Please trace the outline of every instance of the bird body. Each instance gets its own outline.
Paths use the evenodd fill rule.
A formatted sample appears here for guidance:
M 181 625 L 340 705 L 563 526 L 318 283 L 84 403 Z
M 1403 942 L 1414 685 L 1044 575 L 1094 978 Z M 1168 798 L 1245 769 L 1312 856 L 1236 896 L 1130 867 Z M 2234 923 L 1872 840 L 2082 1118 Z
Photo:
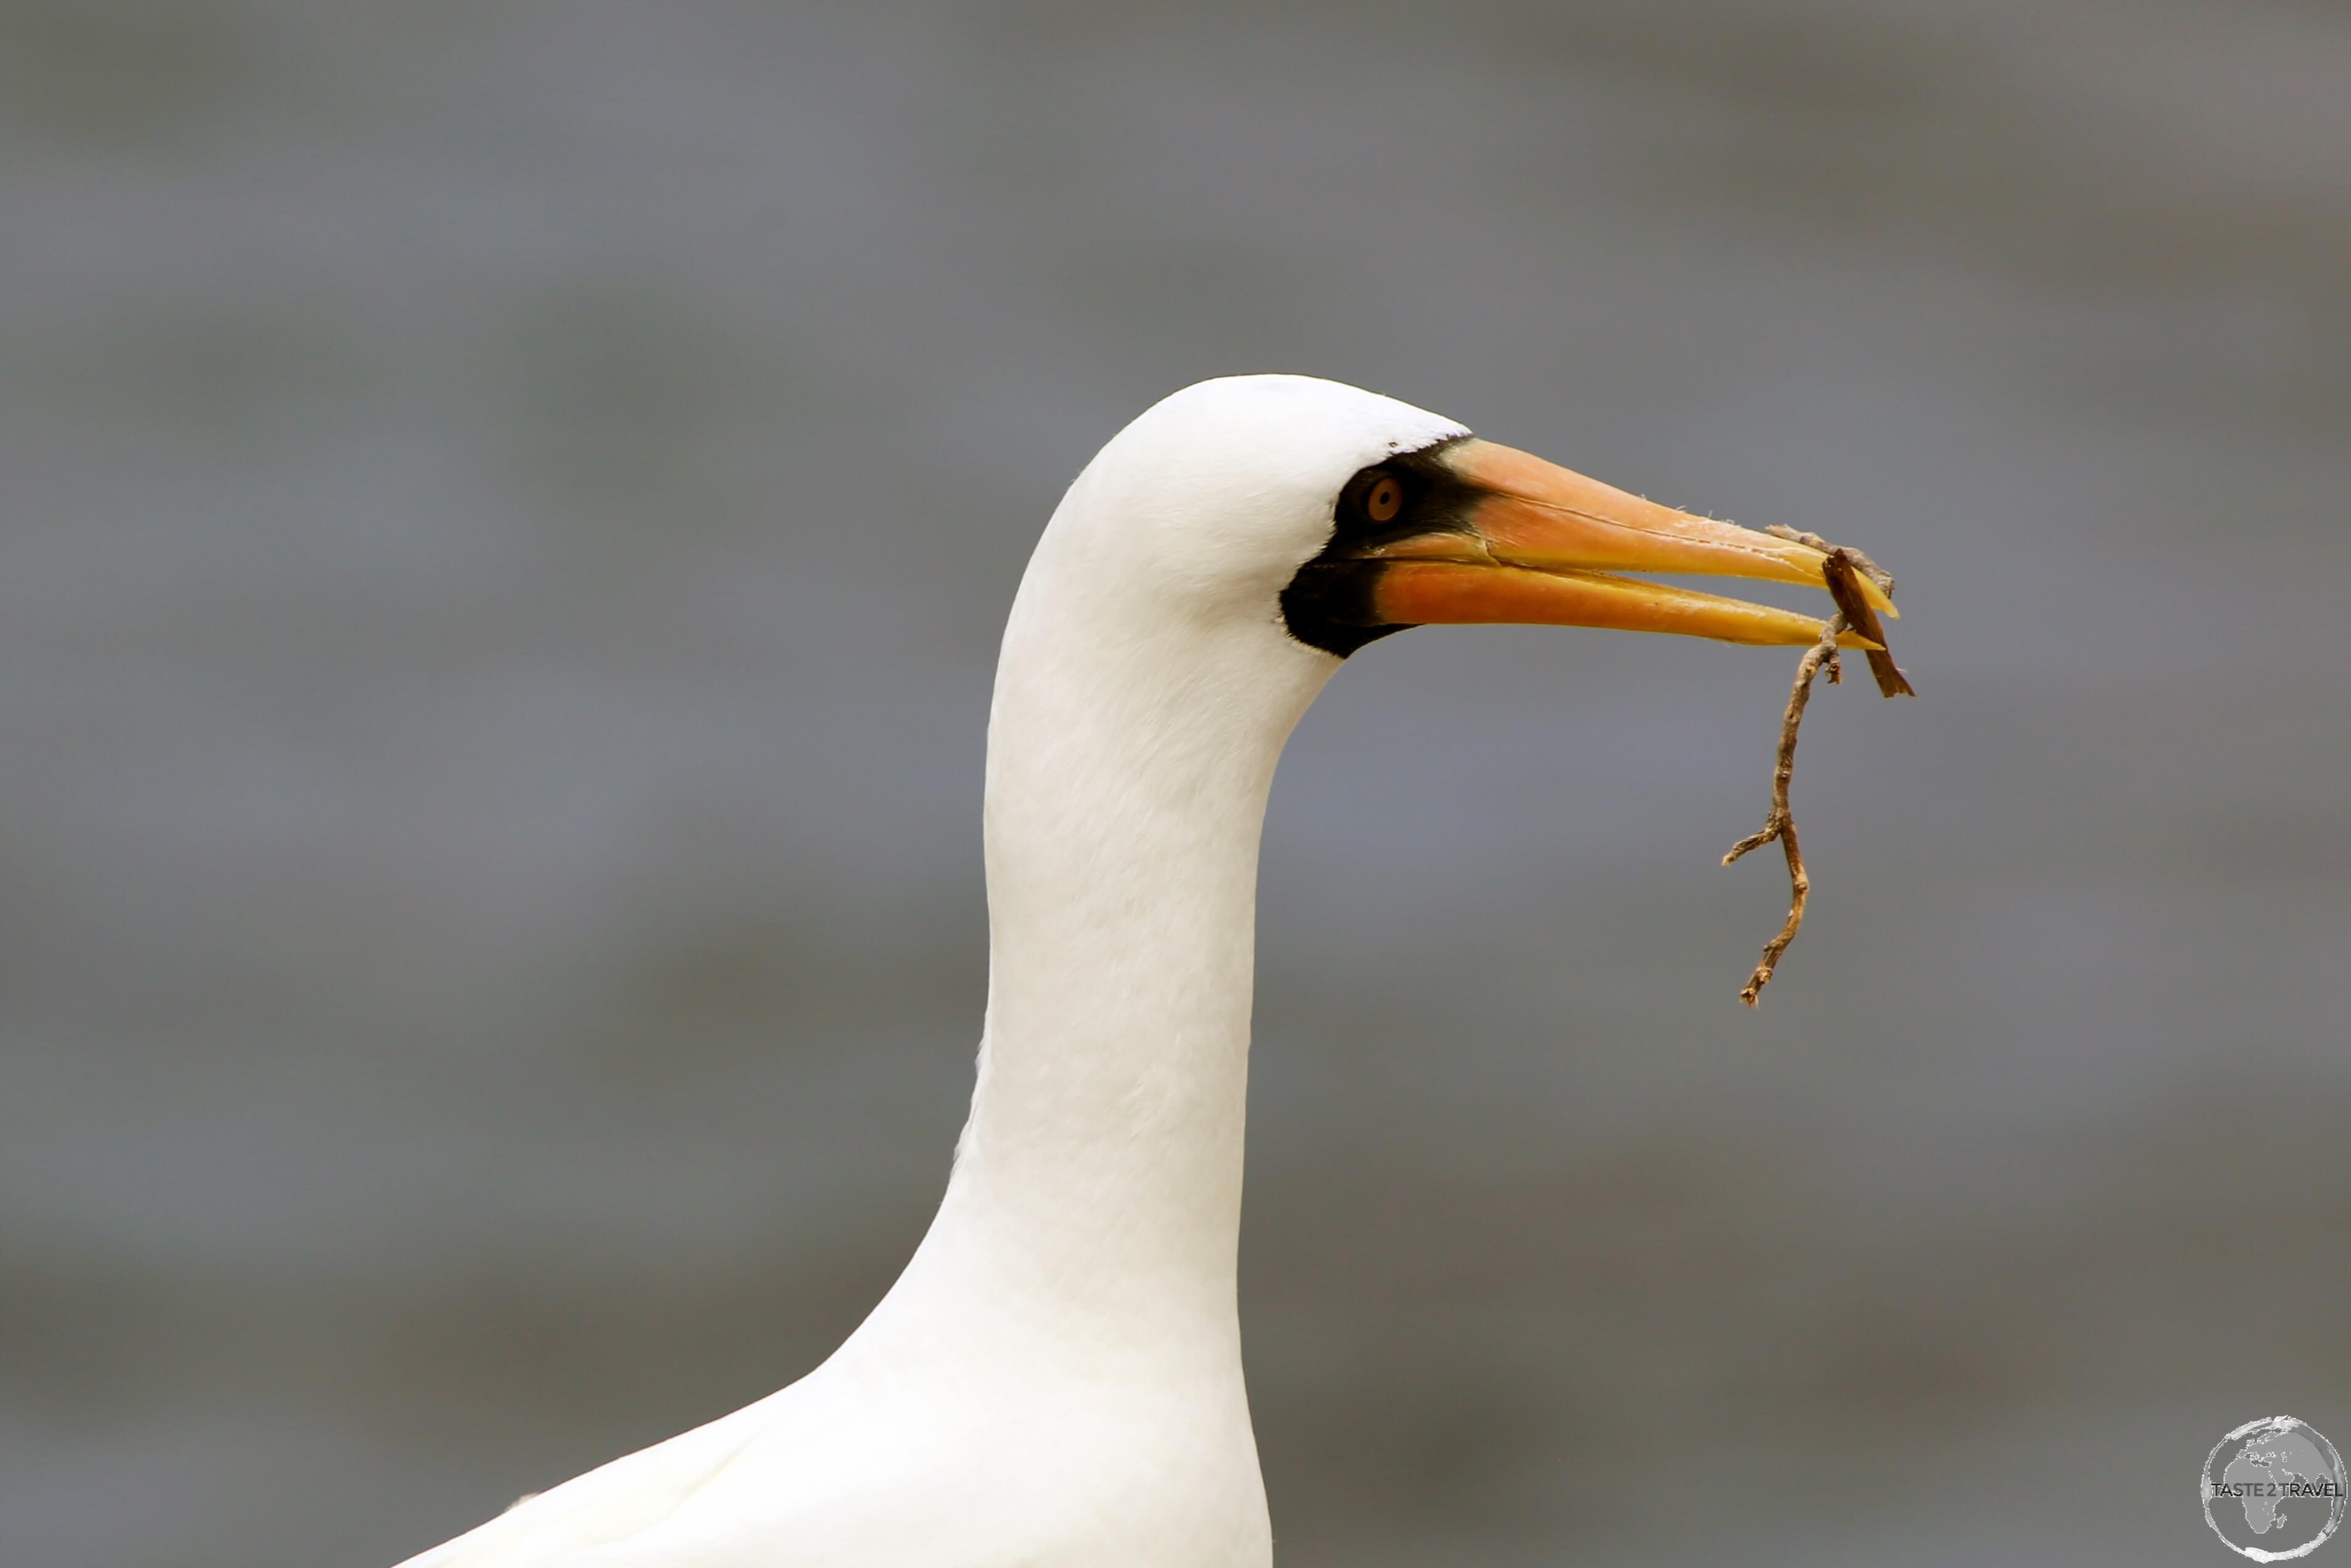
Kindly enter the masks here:
M 756 1404 L 536 1496 L 402 1568 L 1264 1568 L 1272 1540 L 1242 1375 L 1236 1288 L 1259 831 L 1277 760 L 1290 730 L 1353 645 L 1422 620 L 1553 620 L 1802 643 L 1819 631 L 1809 618 L 1607 577 L 1604 565 L 1821 580 L 1801 548 L 1666 510 L 1486 443 L 1438 415 L 1326 381 L 1266 375 L 1201 383 L 1162 402 L 1115 437 L 1070 487 L 1025 573 L 1002 643 L 990 720 L 984 815 L 990 932 L 989 989 L 973 1102 L 941 1208 L 906 1270 L 863 1324 L 818 1370 Z M 1652 541 L 1592 543 L 1593 520 Z

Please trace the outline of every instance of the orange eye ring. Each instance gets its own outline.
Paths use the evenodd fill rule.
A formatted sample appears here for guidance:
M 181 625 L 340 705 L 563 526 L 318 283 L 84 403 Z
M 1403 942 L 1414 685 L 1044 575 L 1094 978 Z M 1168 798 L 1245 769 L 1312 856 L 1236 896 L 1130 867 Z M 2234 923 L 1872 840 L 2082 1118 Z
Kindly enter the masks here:
M 1378 524 L 1392 522 L 1401 512 L 1404 497 L 1401 486 L 1392 476 L 1381 475 L 1364 494 L 1364 505 L 1366 515 L 1372 522 Z

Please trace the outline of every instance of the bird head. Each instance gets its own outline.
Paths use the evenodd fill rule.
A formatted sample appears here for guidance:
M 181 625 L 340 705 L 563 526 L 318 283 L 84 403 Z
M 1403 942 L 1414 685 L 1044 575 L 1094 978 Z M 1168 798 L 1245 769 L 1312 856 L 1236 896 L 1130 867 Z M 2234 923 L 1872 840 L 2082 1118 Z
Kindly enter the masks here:
M 1686 634 L 1739 643 L 1796 645 L 1818 640 L 1821 622 L 1792 612 L 1616 574 L 1640 572 L 1743 578 L 1825 587 L 1821 549 L 1655 504 L 1531 455 L 1478 438 L 1458 423 L 1381 395 L 1311 377 L 1257 374 L 1200 382 L 1165 398 L 1113 438 L 1072 488 L 1065 548 L 1086 557 L 1094 581 L 1123 581 L 1163 608 L 1206 619 L 1238 616 L 1278 625 L 1290 640 L 1337 657 L 1411 625 L 1454 622 L 1571 624 Z M 1883 614 L 1895 613 L 1873 582 L 1863 584 Z M 1874 645 L 1848 632 L 1847 645 Z

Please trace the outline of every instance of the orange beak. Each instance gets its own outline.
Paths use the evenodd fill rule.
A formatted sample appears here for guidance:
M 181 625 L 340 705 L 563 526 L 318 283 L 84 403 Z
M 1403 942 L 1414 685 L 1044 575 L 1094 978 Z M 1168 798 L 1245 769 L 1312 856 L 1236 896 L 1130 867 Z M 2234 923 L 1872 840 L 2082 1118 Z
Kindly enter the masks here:
M 1361 559 L 1382 563 L 1370 597 L 1375 620 L 1393 625 L 1480 622 L 1564 624 L 1684 634 L 1750 644 L 1795 645 L 1818 641 L 1823 622 L 1792 612 L 1609 574 L 1628 571 L 1748 578 L 1825 588 L 1824 553 L 1809 546 L 1662 507 L 1515 449 L 1471 439 L 1433 455 L 1474 497 L 1457 526 L 1369 547 Z M 1862 578 L 1861 590 L 1884 617 L 1899 613 L 1876 584 Z M 1840 645 L 1873 649 L 1876 643 L 1848 631 Z

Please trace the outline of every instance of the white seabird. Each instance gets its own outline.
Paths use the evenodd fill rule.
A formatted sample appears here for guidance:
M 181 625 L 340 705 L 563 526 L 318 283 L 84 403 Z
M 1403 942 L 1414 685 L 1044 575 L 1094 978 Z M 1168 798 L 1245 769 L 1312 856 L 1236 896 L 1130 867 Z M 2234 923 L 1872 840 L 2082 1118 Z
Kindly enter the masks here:
M 1263 1568 L 1272 1540 L 1243 1382 L 1235 1292 L 1259 843 L 1268 792 L 1285 738 L 1347 653 L 1411 624 L 1467 622 L 1582 624 L 1791 646 L 1816 640 L 1820 622 L 1790 612 L 1609 575 L 1629 570 L 1823 583 L 1821 551 L 1655 505 L 1471 434 L 1450 420 L 1351 387 L 1297 376 L 1212 380 L 1169 396 L 1118 434 L 1075 480 L 1043 533 L 1015 601 L 1002 646 L 989 727 L 984 824 L 990 931 L 989 991 L 972 1106 L 940 1210 L 904 1272 L 860 1328 L 820 1368 L 759 1402 L 537 1495 L 402 1568 Z

